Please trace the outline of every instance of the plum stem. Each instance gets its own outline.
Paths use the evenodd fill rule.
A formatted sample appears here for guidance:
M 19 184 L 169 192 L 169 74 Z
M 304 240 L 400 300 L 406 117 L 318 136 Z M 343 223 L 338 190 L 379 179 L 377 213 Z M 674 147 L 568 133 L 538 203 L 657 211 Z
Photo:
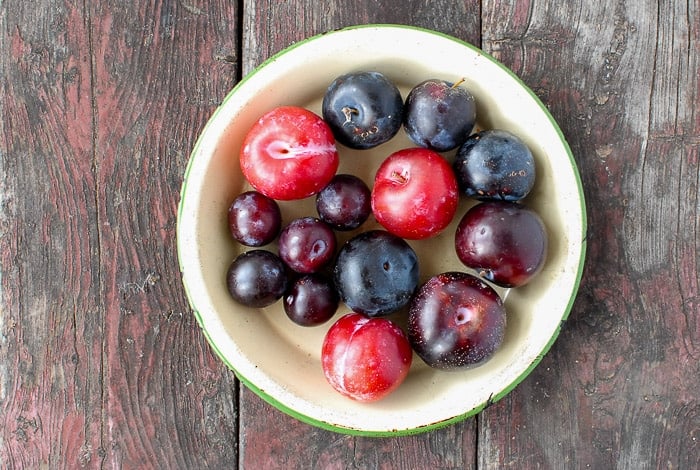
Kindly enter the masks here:
M 391 172 L 391 178 L 396 182 L 403 185 L 407 183 L 409 179 L 408 174 L 407 175 L 405 171 L 402 172 L 395 170 Z
M 351 122 L 352 120 L 352 116 L 357 114 L 358 116 L 359 112 L 356 108 L 352 108 L 350 107 L 346 106 L 342 108 L 342 111 L 345 117 L 345 123 Z

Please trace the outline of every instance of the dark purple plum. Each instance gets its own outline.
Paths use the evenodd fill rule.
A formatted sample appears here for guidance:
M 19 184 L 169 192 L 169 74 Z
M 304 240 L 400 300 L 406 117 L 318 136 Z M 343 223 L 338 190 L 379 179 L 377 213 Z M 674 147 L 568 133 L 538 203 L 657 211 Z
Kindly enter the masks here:
M 274 303 L 282 297 L 287 287 L 287 273 L 285 265 L 279 257 L 273 253 L 262 249 L 256 249 L 239 254 L 231 264 L 227 272 L 227 289 L 234 300 L 245 306 L 256 308 L 266 307 Z
M 244 245 L 252 247 L 259 247 L 272 242 L 279 233 L 281 225 L 281 211 L 276 201 L 256 191 L 246 191 L 235 198 L 228 209 L 228 223 L 231 234 L 235 240 Z
M 327 322 L 335 313 L 339 304 L 338 294 L 330 278 L 318 273 L 304 275 L 295 280 L 284 296 L 283 301 L 284 310 L 288 317 L 295 323 L 301 326 L 316 326 Z
M 478 272 L 479 276 L 503 287 L 517 287 L 527 284 L 541 271 L 545 263 L 548 244 L 548 238 L 543 221 L 535 211 L 519 203 L 499 201 L 489 201 L 478 204 L 467 211 L 459 222 L 455 235 L 455 246 L 458 257 L 462 263 Z
M 354 311 L 370 317 L 387 315 L 407 305 L 419 282 L 419 273 L 418 258 L 415 252 L 405 240 L 382 230 L 371 230 L 357 235 L 346 242 L 339 252 L 334 269 L 334 278 L 341 300 Z
M 494 289 L 477 277 L 461 272 L 448 272 L 434 276 L 421 286 L 410 304 L 408 323 L 408 336 L 413 349 L 424 362 L 434 368 L 445 370 L 465 369 L 479 365 L 488 360 L 501 345 L 505 334 L 506 318 L 506 311 L 502 301 Z
M 316 208 L 320 218 L 336 230 L 343 231 L 353 230 L 366 221 L 371 213 L 371 191 L 363 180 L 353 175 L 347 174 L 338 174 L 316 195 Z
M 494 200 L 517 201 L 523 199 L 533 187 L 536 179 L 535 163 L 533 155 L 528 147 L 520 138 L 508 131 L 494 129 L 479 132 L 470 136 L 457 152 L 453 166 L 461 190 L 466 196 L 482 200 Z
M 380 72 L 368 71 L 350 73 L 337 77 L 329 86 L 323 98 L 322 107 L 323 118 L 331 128 L 337 141 L 346 146 L 355 149 L 367 149 L 375 147 L 390 140 L 401 128 L 403 112 L 403 100 L 397 86 Z
M 335 253 L 336 245 L 335 234 L 330 226 L 319 219 L 312 217 L 302 217 L 293 220 L 281 230 L 278 242 L 279 256 L 289 268 L 299 273 L 310 273 L 318 271 L 331 261 Z
M 438 79 L 429 79 L 418 84 L 409 92 L 404 105 L 404 120 L 403 124 L 408 137 L 417 145 L 439 152 L 449 151 L 458 147 L 464 142 L 473 130 L 476 120 L 476 104 L 473 96 L 465 87 L 460 86 L 460 82 L 454 83 Z

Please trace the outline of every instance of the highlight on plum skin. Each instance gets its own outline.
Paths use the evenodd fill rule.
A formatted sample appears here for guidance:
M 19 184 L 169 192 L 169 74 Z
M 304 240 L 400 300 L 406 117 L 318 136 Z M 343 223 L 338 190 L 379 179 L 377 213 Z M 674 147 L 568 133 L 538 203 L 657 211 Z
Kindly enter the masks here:
M 329 384 L 342 395 L 360 402 L 372 402 L 380 400 L 393 392 L 404 380 L 408 374 L 412 361 L 412 349 L 406 335 L 398 325 L 386 318 L 370 318 L 354 312 L 343 316 L 332 325 L 324 338 L 321 356 L 324 375 Z

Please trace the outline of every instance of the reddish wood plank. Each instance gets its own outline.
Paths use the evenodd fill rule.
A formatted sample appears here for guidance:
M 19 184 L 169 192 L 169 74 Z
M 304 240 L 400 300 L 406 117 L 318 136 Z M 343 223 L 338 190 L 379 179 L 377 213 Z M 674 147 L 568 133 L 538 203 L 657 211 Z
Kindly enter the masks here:
M 317 429 L 286 416 L 265 403 L 251 392 L 243 387 L 240 402 L 241 424 L 241 465 L 245 468 L 441 468 L 469 468 L 475 463 L 475 420 L 469 420 L 459 425 L 424 435 L 384 439 L 351 437 Z M 377 23 L 393 23 L 410 24 L 434 29 L 477 44 L 479 40 L 479 2 L 417 1 L 408 2 L 372 1 L 354 1 L 351 8 L 341 2 L 246 2 L 243 20 L 243 72 L 247 73 L 265 59 L 293 42 L 318 33 L 354 24 Z
M 565 4 L 547 1 L 513 2 L 484 2 L 484 48 L 510 66 L 542 97 L 562 126 L 581 169 L 589 210 L 589 252 L 580 295 L 558 341 L 539 367 L 516 391 L 482 415 L 480 431 L 480 467 L 557 468 L 568 466 L 580 468 L 697 468 L 700 405 L 695 391 L 700 387 L 698 307 L 698 241 L 699 213 L 698 120 L 696 107 L 699 85 L 698 3 L 677 2 L 635 4 L 634 9 L 619 2 Z
M 14 1 L 4 3 L 0 11 L 2 51 L 9 51 L 0 58 L 2 98 L 0 192 L 0 466 L 4 468 L 192 468 L 236 466 L 237 458 L 237 387 L 233 376 L 210 351 L 183 296 L 175 250 L 175 219 L 180 185 L 188 154 L 201 127 L 236 79 L 237 39 L 237 8 L 228 2 L 70 3 L 34 5 Z
M 0 163 L 0 465 L 4 468 L 58 468 L 99 463 L 101 432 L 102 367 L 99 315 L 99 273 L 91 267 L 98 265 L 99 242 L 96 231 L 86 230 L 96 220 L 95 177 L 93 169 L 90 62 L 88 36 L 80 8 L 67 4 L 50 10 L 30 8 L 23 2 L 5 2 L 0 13 L 1 84 Z
M 240 460 L 242 468 L 287 469 L 295 468 L 316 469 L 339 469 L 352 468 L 389 470 L 418 468 L 435 469 L 463 469 L 475 468 L 475 422 L 472 418 L 463 423 L 421 435 L 389 438 L 354 437 L 323 430 L 301 423 L 273 408 L 246 389 L 241 390 L 241 453 Z
M 94 62 L 95 100 L 95 130 L 97 219 L 100 241 L 100 293 L 104 306 L 104 431 L 105 465 L 111 468 L 221 468 L 235 465 L 237 454 L 236 387 L 233 375 L 211 353 L 184 298 L 177 261 L 175 238 L 176 212 L 181 180 L 190 150 L 208 117 L 235 81 L 236 67 L 220 57 L 236 56 L 238 13 L 235 2 L 129 2 L 115 1 L 89 5 Z

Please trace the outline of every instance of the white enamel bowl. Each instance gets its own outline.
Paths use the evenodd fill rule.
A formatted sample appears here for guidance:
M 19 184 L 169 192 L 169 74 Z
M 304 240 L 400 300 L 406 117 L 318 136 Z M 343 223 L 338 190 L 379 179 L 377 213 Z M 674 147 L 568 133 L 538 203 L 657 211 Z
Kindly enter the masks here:
M 184 285 L 193 310 L 212 348 L 246 386 L 279 409 L 307 423 L 343 433 L 378 436 L 410 434 L 438 428 L 476 414 L 511 391 L 535 367 L 554 342 L 575 298 L 584 263 L 586 223 L 585 206 L 577 167 L 561 131 L 542 103 L 515 75 L 489 55 L 464 42 L 433 31 L 394 25 L 368 25 L 344 29 L 304 40 L 275 55 L 237 84 L 208 122 L 193 151 L 185 175 L 178 214 L 177 245 Z M 520 136 L 536 155 L 537 180 L 535 188 L 524 202 L 542 216 L 549 234 L 549 252 L 544 270 L 528 286 L 501 292 L 509 315 L 504 343 L 491 360 L 476 368 L 459 372 L 442 372 L 427 367 L 416 355 L 407 380 L 389 397 L 371 404 L 357 403 L 341 396 L 326 383 L 319 359 L 323 336 L 334 320 L 315 328 L 298 327 L 287 318 L 280 302 L 262 310 L 247 309 L 235 303 L 226 291 L 225 276 L 229 264 L 242 249 L 229 236 L 226 214 L 233 197 L 249 188 L 240 171 L 238 157 L 242 139 L 252 124 L 264 113 L 279 105 L 299 105 L 320 113 L 320 104 L 324 91 L 334 78 L 349 71 L 378 70 L 398 84 L 404 97 L 411 87 L 428 78 L 459 80 L 476 96 L 479 128 L 505 128 Z M 466 270 L 455 257 L 454 230 L 460 217 L 475 202 L 464 199 L 452 225 L 440 237 L 411 243 L 419 255 L 422 280 L 443 271 Z M 371 185 L 378 164 L 393 151 L 412 146 L 402 130 L 397 137 L 373 150 L 355 151 L 339 146 L 342 173 L 355 173 Z M 315 215 L 313 197 L 299 202 L 281 204 L 285 222 L 302 215 Z M 349 311 L 343 304 L 334 319 Z M 371 220 L 362 229 L 377 227 Z M 449 160 L 455 152 L 444 154 Z

